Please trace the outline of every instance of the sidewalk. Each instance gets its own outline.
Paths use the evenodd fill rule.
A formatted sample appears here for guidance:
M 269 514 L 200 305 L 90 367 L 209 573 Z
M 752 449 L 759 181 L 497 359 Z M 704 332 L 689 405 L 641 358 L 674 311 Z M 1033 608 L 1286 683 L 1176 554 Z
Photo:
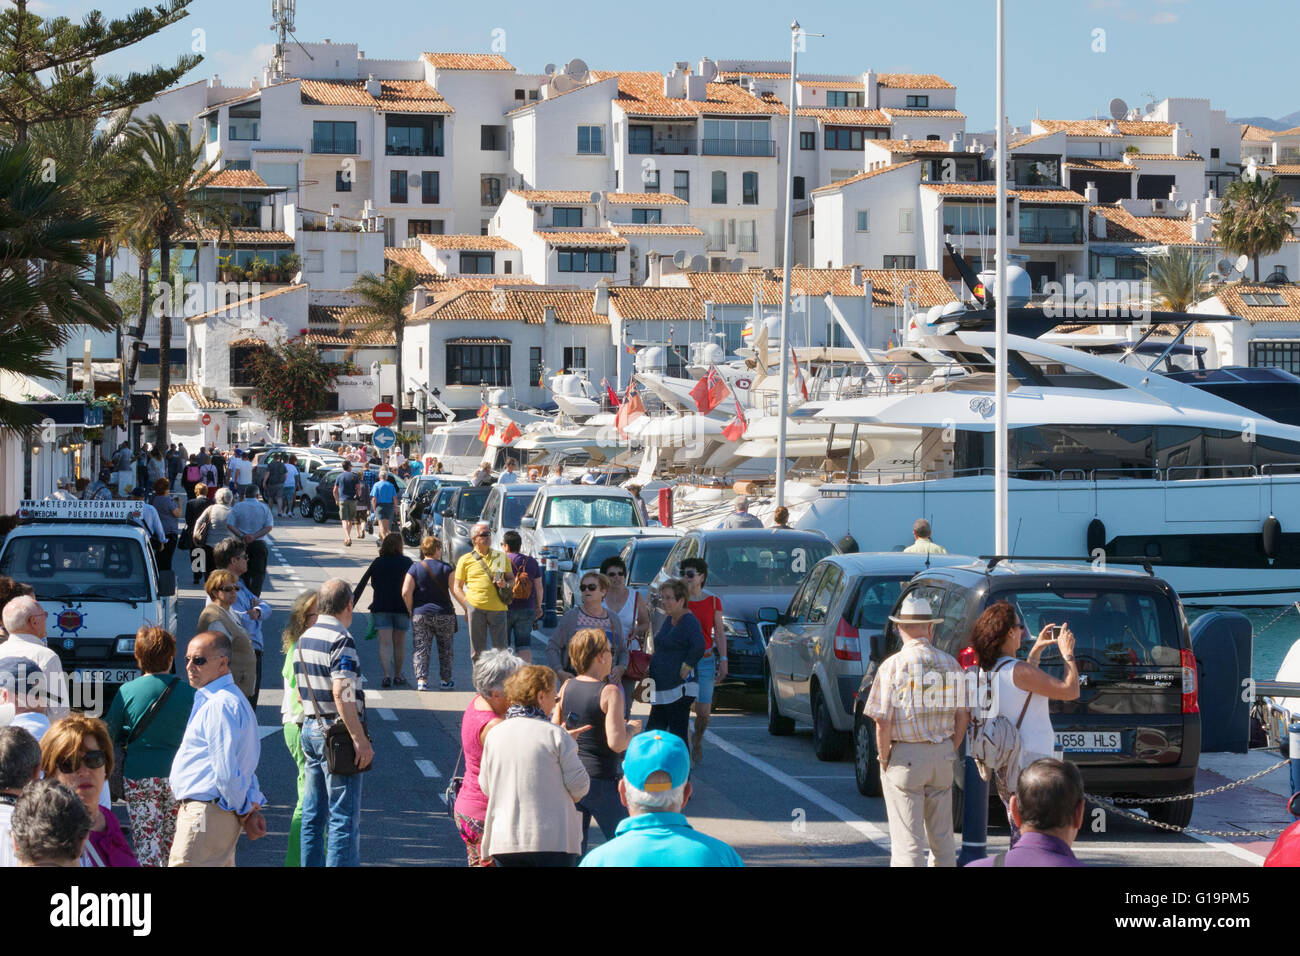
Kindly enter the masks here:
M 1191 826 L 1201 829 L 1228 831 L 1265 830 L 1288 826 L 1294 819 L 1287 811 L 1286 804 L 1290 796 L 1289 769 L 1284 766 L 1258 779 L 1223 793 L 1200 798 L 1196 802 Z M 1244 754 L 1215 752 L 1201 754 L 1196 784 L 1198 792 L 1236 781 L 1274 765 L 1282 759 L 1276 750 L 1255 750 Z M 1224 842 L 1253 857 L 1255 862 L 1262 863 L 1277 837 L 1241 837 L 1236 839 L 1224 838 Z M 1192 834 L 1205 842 L 1219 842 L 1212 838 Z

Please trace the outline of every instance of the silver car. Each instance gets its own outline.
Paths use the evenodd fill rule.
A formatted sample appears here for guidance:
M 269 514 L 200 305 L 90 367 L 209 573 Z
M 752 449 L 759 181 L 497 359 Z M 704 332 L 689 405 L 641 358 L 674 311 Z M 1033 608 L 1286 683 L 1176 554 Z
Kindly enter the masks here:
M 602 562 L 607 558 L 617 556 L 631 540 L 643 537 L 660 537 L 668 540 L 668 546 L 683 533 L 680 529 L 650 527 L 646 528 L 599 528 L 588 532 L 579 544 L 572 561 L 560 561 L 559 570 L 563 573 L 560 600 L 562 608 L 573 607 L 580 603 L 578 588 L 581 577 L 590 571 L 598 571 Z
M 888 552 L 827 556 L 812 568 L 794 595 L 786 612 L 778 617 L 766 647 L 764 665 L 769 733 L 780 736 L 793 733 L 796 721 L 812 725 L 816 756 L 823 761 L 841 760 L 851 747 L 854 721 L 854 699 L 868 667 L 875 667 L 884 655 L 881 645 L 888 616 L 908 581 L 926 568 L 970 564 L 972 557 Z

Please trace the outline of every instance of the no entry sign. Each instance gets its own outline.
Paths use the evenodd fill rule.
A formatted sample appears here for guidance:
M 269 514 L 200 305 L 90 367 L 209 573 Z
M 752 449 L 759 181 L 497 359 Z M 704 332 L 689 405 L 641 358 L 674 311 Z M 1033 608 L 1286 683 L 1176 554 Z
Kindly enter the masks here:
M 373 418 L 376 425 L 383 427 L 389 426 L 395 424 L 397 420 L 397 412 L 394 406 L 389 403 L 380 403 L 375 406 L 372 411 Z

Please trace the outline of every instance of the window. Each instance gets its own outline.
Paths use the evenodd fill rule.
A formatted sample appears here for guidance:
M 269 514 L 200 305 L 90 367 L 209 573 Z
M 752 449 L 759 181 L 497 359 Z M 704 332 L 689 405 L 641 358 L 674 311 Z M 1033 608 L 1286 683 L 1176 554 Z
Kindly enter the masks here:
M 504 151 L 506 147 L 506 130 L 504 126 L 496 125 L 481 125 L 481 151 Z
M 728 120 L 704 119 L 701 125 L 703 155 L 758 156 L 775 156 L 774 142 L 770 138 L 770 120 Z
M 739 230 L 738 251 L 743 252 L 757 252 L 756 246 L 757 224 L 756 220 L 741 220 L 739 224 Z
M 390 203 L 406 203 L 408 199 L 408 175 L 406 170 L 391 170 L 390 175 Z
M 806 182 L 805 177 L 799 176 L 795 176 L 793 180 L 793 199 L 800 200 L 806 198 Z
M 312 153 L 350 154 L 357 153 L 356 122 L 313 121 L 313 130 Z
M 481 176 L 481 206 L 495 207 L 500 204 L 502 191 L 501 176 Z
M 223 168 L 231 170 L 251 170 L 251 160 L 227 160 Z
M 516 88 L 514 91 L 514 99 L 521 101 L 525 99 L 525 90 L 521 88 Z
M 658 169 L 644 169 L 642 175 L 644 191 L 648 193 L 660 193 L 660 178 Z
M 529 352 L 529 380 L 528 384 L 532 386 L 541 386 L 544 373 L 543 358 L 543 349 L 540 347 L 530 347 Z
M 438 204 L 440 200 L 440 174 L 435 171 L 421 171 L 421 201 L 425 204 Z
M 758 172 L 748 171 L 743 173 L 742 178 L 742 204 L 758 204 L 759 200 Z
M 494 257 L 492 253 L 470 252 L 461 252 L 459 259 L 459 271 L 463 274 L 494 274 Z
M 507 386 L 511 384 L 510 365 L 510 348 L 509 344 L 491 345 L 469 345 L 447 344 L 446 349 L 446 384 L 476 386 L 484 383 L 496 386 Z
M 352 178 L 350 172 L 345 174 L 344 170 L 337 170 L 335 180 L 335 192 L 350 192 L 352 189 Z
M 864 91 L 847 91 L 827 90 L 827 107 L 832 108 L 861 108 L 864 103 Z
M 490 220 L 481 220 L 480 225 L 480 235 L 485 236 L 489 235 Z
M 712 195 L 711 201 L 715 204 L 725 204 L 727 201 L 727 177 L 725 171 L 720 171 L 714 170 L 711 175 Z
M 1210 151 L 1210 159 L 1216 159 L 1220 158 L 1220 149 L 1217 147 L 1212 147 Z
M 885 255 L 883 258 L 883 268 L 887 270 L 894 269 L 916 269 L 916 257 L 913 255 Z
M 1279 293 L 1267 292 L 1269 293 L 1242 293 L 1241 297 L 1244 303 L 1251 306 L 1264 307 L 1285 307 L 1287 303 L 1285 298 Z M 1279 271 L 1284 271 L 1279 266 Z
M 579 207 L 553 207 L 552 214 L 552 225 L 559 227 L 581 227 L 583 223 L 583 209 Z
M 323 272 L 324 268 L 323 263 L 323 250 L 308 250 L 306 262 L 306 267 L 308 272 Z
M 579 125 L 577 129 L 577 151 L 579 155 L 604 155 L 603 126 L 593 125 Z
M 423 348 L 419 347 L 417 350 L 417 369 L 421 371 L 424 367 L 423 362 Z
M 391 114 L 386 116 L 386 138 L 385 151 L 387 155 L 436 156 L 443 156 L 443 121 L 441 117 L 429 117 Z
M 1082 212 L 1079 208 L 1022 206 L 1019 215 L 1019 231 L 1021 243 L 1048 244 L 1056 243 L 1079 244 L 1084 241 Z
M 863 129 L 843 127 L 826 127 L 824 137 L 824 148 L 828 150 L 863 150 Z
M 215 115 L 207 120 L 206 125 L 206 134 L 208 143 L 217 143 L 219 138 L 219 120 Z
M 690 184 L 689 171 L 676 170 L 674 173 L 674 194 L 679 198 L 687 202 L 690 202 Z
M 899 224 L 898 231 L 901 233 L 911 233 L 914 231 L 913 224 L 913 209 L 899 209 Z
M 384 224 L 385 245 L 390 247 L 396 244 L 395 235 L 396 237 L 396 221 L 394 217 L 385 217 Z
M 630 125 L 628 131 L 628 153 L 633 154 L 648 154 L 653 152 L 653 127 L 646 125 Z
M 342 250 L 340 256 L 340 272 L 348 274 L 355 274 L 357 271 L 357 254 L 356 250 Z
M 929 109 L 929 99 L 928 95 L 906 95 L 906 107 L 912 109 Z
M 558 253 L 558 263 L 557 268 L 559 272 L 577 273 L 581 272 L 600 273 L 612 273 L 616 271 L 616 253 L 598 250 L 563 250 Z
M 856 213 L 856 232 L 869 232 L 869 210 L 858 210 Z
M 721 219 L 707 222 L 703 224 L 706 238 L 706 251 L 720 251 L 726 249 L 726 221 Z
M 407 222 L 407 238 L 414 238 L 421 235 L 427 235 L 432 234 L 432 221 L 425 219 L 409 219 Z
M 572 371 L 576 369 L 587 369 L 585 347 L 565 347 L 563 350 L 563 369 L 566 371 Z
M 259 123 L 261 115 L 261 107 L 260 102 L 232 106 L 229 110 L 229 139 L 234 140 L 259 140 Z
M 655 208 L 634 208 L 632 212 L 632 222 L 635 224 L 660 224 L 661 220 L 662 210 Z
M 809 131 L 801 131 L 799 134 L 799 145 L 801 150 L 814 150 L 816 145 L 815 140 L 815 132 Z

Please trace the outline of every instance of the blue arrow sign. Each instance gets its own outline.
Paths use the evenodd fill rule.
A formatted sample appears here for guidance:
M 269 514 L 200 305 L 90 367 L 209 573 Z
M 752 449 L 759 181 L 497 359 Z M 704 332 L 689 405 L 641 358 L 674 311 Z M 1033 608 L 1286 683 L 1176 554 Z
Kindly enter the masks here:
M 387 427 L 383 427 L 376 430 L 372 437 L 372 442 L 377 449 L 384 450 L 388 449 L 394 446 L 396 442 L 396 434 L 393 429 Z

